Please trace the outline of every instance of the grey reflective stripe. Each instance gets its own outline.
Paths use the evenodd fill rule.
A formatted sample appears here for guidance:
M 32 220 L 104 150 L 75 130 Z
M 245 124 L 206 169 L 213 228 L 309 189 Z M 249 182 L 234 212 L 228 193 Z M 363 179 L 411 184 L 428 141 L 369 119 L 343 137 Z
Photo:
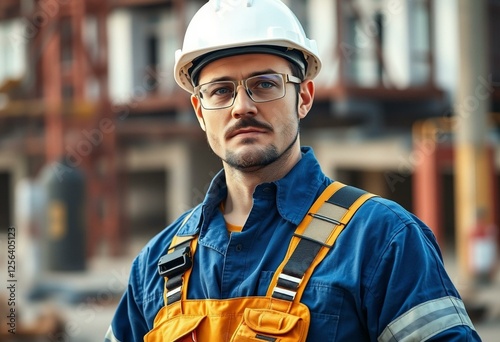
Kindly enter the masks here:
M 110 326 L 105 336 L 104 342 L 120 342 L 114 335 L 113 330 L 112 332 L 112 327 Z
M 413 341 L 425 341 L 439 333 L 455 326 L 463 325 L 475 330 L 462 301 L 455 297 L 448 296 L 439 299 L 426 302 L 410 310 L 389 324 L 378 338 L 378 342 Z

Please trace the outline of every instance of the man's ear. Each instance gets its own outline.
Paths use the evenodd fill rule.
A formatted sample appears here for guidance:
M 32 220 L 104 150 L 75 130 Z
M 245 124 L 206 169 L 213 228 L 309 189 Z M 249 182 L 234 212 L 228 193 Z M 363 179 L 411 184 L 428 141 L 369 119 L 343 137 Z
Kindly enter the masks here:
M 202 110 L 201 103 L 200 99 L 196 96 L 195 95 L 191 95 L 191 103 L 195 112 L 197 118 L 202 129 L 202 130 L 206 131 L 206 127 L 204 121 Z
M 299 119 L 302 119 L 306 117 L 312 106 L 314 101 L 315 87 L 315 83 L 311 80 L 304 80 L 300 85 L 300 91 L 298 95 L 299 97 L 298 107 L 298 111 Z

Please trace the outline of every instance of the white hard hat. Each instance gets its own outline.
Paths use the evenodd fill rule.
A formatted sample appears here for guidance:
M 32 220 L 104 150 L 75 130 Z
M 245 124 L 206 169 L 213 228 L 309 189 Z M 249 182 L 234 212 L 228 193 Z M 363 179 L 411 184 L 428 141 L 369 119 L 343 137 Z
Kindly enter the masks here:
M 182 48 L 175 53 L 174 77 L 179 86 L 189 92 L 193 93 L 193 85 L 192 76 L 200 71 L 203 66 L 216 59 L 233 55 L 247 53 L 268 53 L 278 55 L 296 63 L 304 69 L 306 79 L 313 79 L 318 73 L 321 67 L 321 63 L 316 42 L 307 38 L 301 25 L 294 13 L 284 4 L 279 0 L 210 0 L 193 17 L 187 28 Z

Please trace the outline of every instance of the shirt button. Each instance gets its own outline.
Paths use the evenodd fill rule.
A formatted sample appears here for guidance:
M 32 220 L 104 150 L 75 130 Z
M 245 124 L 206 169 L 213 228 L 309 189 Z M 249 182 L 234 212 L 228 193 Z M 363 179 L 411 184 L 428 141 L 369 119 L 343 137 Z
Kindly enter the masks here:
M 242 244 L 237 244 L 235 248 L 237 252 L 238 252 L 242 251 L 243 247 Z

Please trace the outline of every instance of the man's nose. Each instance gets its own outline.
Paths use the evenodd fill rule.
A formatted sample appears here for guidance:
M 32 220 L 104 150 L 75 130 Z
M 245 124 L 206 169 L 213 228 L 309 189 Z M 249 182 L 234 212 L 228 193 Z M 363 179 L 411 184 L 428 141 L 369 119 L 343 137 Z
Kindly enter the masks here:
M 243 115 L 254 115 L 256 112 L 255 102 L 251 98 L 247 91 L 243 85 L 239 85 L 236 89 L 235 94 L 235 98 L 232 110 L 233 117 L 239 117 Z

